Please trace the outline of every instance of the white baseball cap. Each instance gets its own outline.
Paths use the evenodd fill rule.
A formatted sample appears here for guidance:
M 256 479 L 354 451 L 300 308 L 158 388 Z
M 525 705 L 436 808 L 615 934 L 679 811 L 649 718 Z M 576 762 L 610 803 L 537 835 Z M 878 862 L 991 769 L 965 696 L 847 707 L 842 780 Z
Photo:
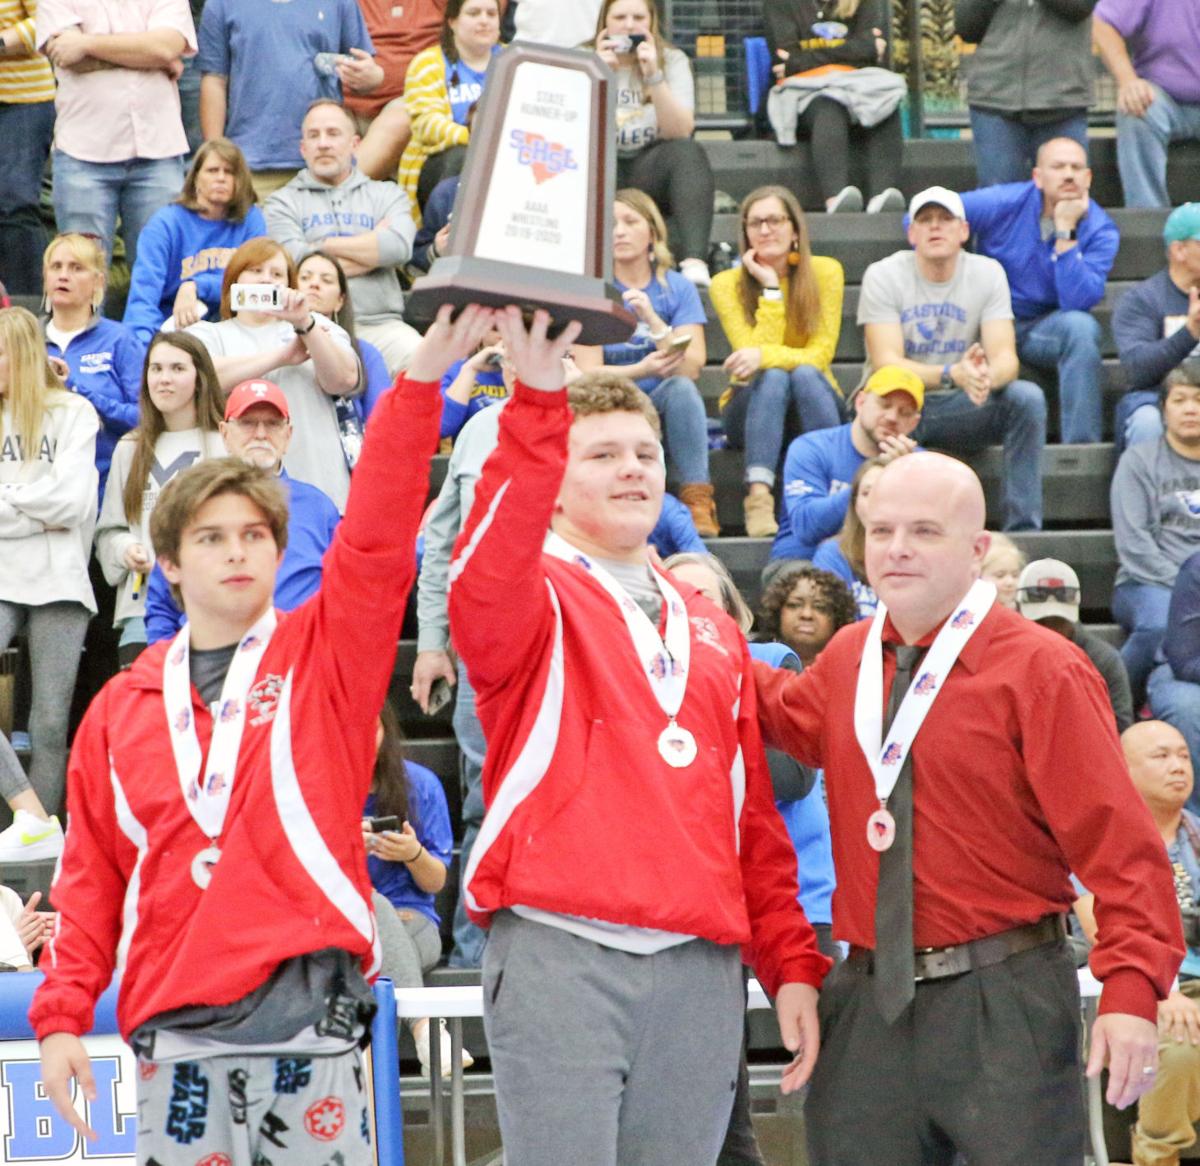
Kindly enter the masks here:
M 1020 613 L 1027 618 L 1036 621 L 1055 615 L 1076 624 L 1079 620 L 1080 604 L 1080 584 L 1076 573 L 1067 563 L 1054 559 L 1040 559 L 1028 564 L 1020 574 L 1017 590 L 1017 602 Z
M 910 220 L 915 218 L 918 212 L 927 205 L 938 205 L 949 211 L 956 218 L 966 221 L 965 209 L 960 194 L 941 186 L 933 186 L 914 195 L 909 204 L 908 213 Z

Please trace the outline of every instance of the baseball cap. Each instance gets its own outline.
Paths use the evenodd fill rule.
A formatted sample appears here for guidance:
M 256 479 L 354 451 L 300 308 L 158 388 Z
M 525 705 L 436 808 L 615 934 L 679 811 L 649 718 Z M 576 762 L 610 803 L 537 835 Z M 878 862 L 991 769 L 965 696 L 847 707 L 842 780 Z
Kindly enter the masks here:
M 1077 573 L 1067 564 L 1057 559 L 1040 559 L 1027 564 L 1018 578 L 1017 597 L 1018 609 L 1022 615 L 1034 621 L 1053 616 L 1064 618 L 1074 623 L 1079 621 L 1080 601 L 1080 587 Z
M 897 366 L 884 366 L 872 373 L 861 389 L 884 398 L 894 391 L 904 391 L 913 397 L 919 410 L 923 407 L 925 387 L 920 378 L 910 370 Z
M 252 379 L 240 383 L 232 389 L 227 400 L 224 415 L 226 420 L 232 420 L 240 416 L 254 405 L 265 403 L 274 406 L 284 418 L 290 418 L 290 411 L 287 400 L 281 389 L 275 383 L 261 379 Z
M 1166 243 L 1187 241 L 1200 238 L 1200 202 L 1188 202 L 1182 204 L 1173 210 L 1164 222 L 1163 237 Z
M 938 205 L 951 212 L 954 217 L 966 221 L 966 215 L 964 205 L 959 194 L 942 186 L 933 186 L 914 195 L 910 202 L 908 210 L 909 220 L 914 219 L 919 211 L 928 205 Z

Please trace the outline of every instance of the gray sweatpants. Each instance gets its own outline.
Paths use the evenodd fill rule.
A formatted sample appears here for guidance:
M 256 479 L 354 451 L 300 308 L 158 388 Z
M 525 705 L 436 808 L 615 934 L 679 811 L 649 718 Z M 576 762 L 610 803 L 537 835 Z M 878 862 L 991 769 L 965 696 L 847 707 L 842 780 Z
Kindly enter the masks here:
M 0 733 L 0 796 L 8 803 L 13 797 L 30 789 L 31 785 L 20 762 L 7 737 Z
M 507 1166 L 712 1166 L 722 1145 L 736 1085 L 743 1019 L 743 990 L 739 949 L 698 939 L 653 955 L 632 955 L 503 911 L 493 921 L 483 961 L 484 1016 Z
M 0 650 L 6 649 L 22 626 L 27 629 L 31 665 L 32 695 L 29 730 L 32 749 L 30 781 L 48 813 L 55 814 L 62 810 L 67 757 L 67 737 L 71 701 L 90 612 L 81 604 L 73 602 L 56 602 L 35 606 L 27 606 L 0 601 Z
M 264 1166 L 374 1166 L 361 1055 L 357 1048 L 341 1055 L 316 1057 L 222 1056 L 167 1063 L 139 1060 L 137 1094 L 137 1166 Z

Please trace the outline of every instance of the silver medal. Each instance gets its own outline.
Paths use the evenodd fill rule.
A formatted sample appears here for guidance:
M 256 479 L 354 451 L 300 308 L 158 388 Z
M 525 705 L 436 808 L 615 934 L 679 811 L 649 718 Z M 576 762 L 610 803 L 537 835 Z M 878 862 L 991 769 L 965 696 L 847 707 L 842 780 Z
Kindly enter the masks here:
M 676 768 L 683 768 L 688 766 L 696 759 L 698 751 L 696 740 L 691 732 L 673 721 L 661 732 L 657 743 L 659 753 L 668 764 Z
M 194 857 L 191 864 L 191 873 L 193 880 L 200 889 L 206 889 L 212 880 L 212 867 L 221 859 L 221 850 L 215 846 L 210 846 L 198 852 Z
M 867 823 L 867 840 L 872 849 L 881 852 L 888 850 L 894 842 L 896 831 L 896 824 L 894 818 L 886 808 L 881 807 L 871 814 Z

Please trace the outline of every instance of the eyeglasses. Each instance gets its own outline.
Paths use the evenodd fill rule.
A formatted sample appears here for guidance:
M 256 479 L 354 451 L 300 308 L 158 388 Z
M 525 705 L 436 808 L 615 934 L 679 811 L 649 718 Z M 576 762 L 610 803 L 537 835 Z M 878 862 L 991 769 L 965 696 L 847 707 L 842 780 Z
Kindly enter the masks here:
M 1053 586 L 1031 586 L 1020 589 L 1019 596 L 1022 602 L 1042 603 L 1052 599 L 1069 604 L 1078 604 L 1080 600 L 1080 588 L 1061 585 Z
M 788 215 L 773 214 L 760 217 L 746 218 L 745 223 L 746 233 L 754 233 L 766 228 L 770 230 L 777 230 L 791 221 Z
M 281 416 L 270 418 L 257 418 L 237 417 L 232 419 L 232 423 L 245 433 L 256 433 L 260 427 L 265 428 L 269 434 L 277 434 L 284 430 L 288 423 L 287 419 Z

